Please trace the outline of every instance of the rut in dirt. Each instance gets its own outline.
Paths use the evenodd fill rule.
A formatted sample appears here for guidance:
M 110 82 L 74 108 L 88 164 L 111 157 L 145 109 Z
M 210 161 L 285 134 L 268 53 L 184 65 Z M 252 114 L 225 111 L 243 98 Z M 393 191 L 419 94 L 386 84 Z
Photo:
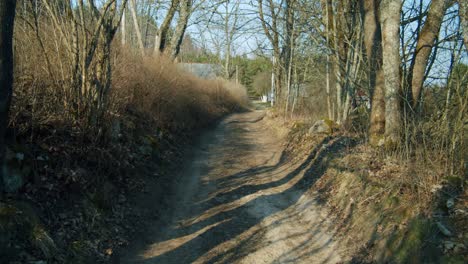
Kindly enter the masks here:
M 271 123 L 264 119 L 265 111 L 254 111 L 230 116 L 222 122 L 216 128 L 202 136 L 194 154 L 194 159 L 181 169 L 182 176 L 172 193 L 173 200 L 163 219 L 149 225 L 145 235 L 132 242 L 133 246 L 115 262 L 122 263 L 317 263 L 340 263 L 346 260 L 345 255 L 329 230 L 332 225 L 329 221 L 328 213 L 318 201 L 311 187 L 324 171 L 320 164 L 325 155 L 327 148 L 334 147 L 334 151 L 339 151 L 341 145 L 327 137 L 306 158 L 293 161 L 284 150 L 284 137 L 277 135 Z

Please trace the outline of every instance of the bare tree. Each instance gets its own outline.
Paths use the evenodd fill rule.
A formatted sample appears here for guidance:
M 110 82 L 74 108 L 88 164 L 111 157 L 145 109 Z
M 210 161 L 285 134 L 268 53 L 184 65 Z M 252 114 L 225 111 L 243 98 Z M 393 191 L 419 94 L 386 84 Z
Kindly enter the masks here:
M 228 0 L 224 3 L 225 7 L 225 13 L 223 14 L 224 18 L 223 20 L 224 25 L 225 43 L 225 64 L 224 68 L 225 72 L 225 78 L 228 79 L 231 77 L 231 58 L 232 46 L 233 42 L 236 32 L 238 24 L 239 19 L 239 15 L 240 1 L 236 1 L 233 5 L 230 0 Z M 231 11 L 230 8 L 231 3 L 232 5 Z
M 263 0 L 258 0 L 259 8 L 259 15 L 264 32 L 271 44 L 273 51 L 273 65 L 275 93 L 275 102 L 281 102 L 282 88 L 282 77 L 283 69 L 282 71 L 281 61 L 282 57 L 281 55 L 279 23 L 279 10 L 276 6 L 273 0 L 268 0 L 265 4 L 268 9 L 268 18 L 264 11 L 264 4 Z
M 87 119 L 88 128 L 97 128 L 103 118 L 107 108 L 109 92 L 111 85 L 111 45 L 121 20 L 127 1 L 123 0 L 119 12 L 116 0 L 106 0 L 99 9 L 92 0 L 88 0 L 86 6 L 83 0 L 78 0 L 76 9 L 74 1 L 64 1 L 60 3 L 50 0 L 42 1 L 62 42 L 65 54 L 61 62 L 63 68 L 68 69 L 70 77 L 64 77 L 64 92 L 69 95 L 64 102 L 64 107 L 73 114 Z M 69 16 L 63 16 L 63 12 L 69 14 Z M 86 18 L 91 15 L 91 20 Z
M 171 23 L 174 17 L 179 5 L 180 0 L 172 0 L 168 11 L 165 17 L 163 22 L 160 27 L 158 32 L 155 37 L 155 42 L 153 55 L 157 55 L 165 51 L 168 39 L 168 35 Z
M 132 16 L 134 27 L 136 33 L 138 45 L 142 56 L 143 58 L 145 55 L 144 46 L 142 37 L 139 24 L 137 15 L 136 10 L 135 0 L 130 0 L 130 9 Z
M 121 44 L 124 45 L 126 44 L 126 16 L 124 7 L 122 7 L 123 11 L 122 12 L 122 16 L 120 28 L 121 32 Z
M 333 18 L 332 20 L 333 11 L 331 8 L 331 2 L 328 0 L 321 0 L 323 23 L 325 27 L 325 38 L 327 46 L 331 48 L 332 44 L 331 34 L 334 28 Z M 326 53 L 326 84 L 327 104 L 327 108 L 328 118 L 333 121 L 334 117 L 332 112 L 332 108 L 330 90 L 331 90 L 330 85 L 331 60 L 329 50 Z
M 463 32 L 464 44 L 466 49 L 468 50 L 468 3 L 464 0 L 458 0 L 459 8 L 459 15 Z
M 377 145 L 379 140 L 382 138 L 385 132 L 385 109 L 384 86 L 382 64 L 382 35 L 379 19 L 379 4 L 377 0 L 361 0 L 361 9 L 363 13 L 364 38 L 364 42 L 368 66 L 369 84 L 370 88 L 371 108 L 369 132 L 369 137 L 371 145 Z
M 410 73 L 412 96 L 411 100 L 413 109 L 417 107 L 425 79 L 426 75 L 426 69 L 429 63 L 429 57 L 436 42 L 438 37 L 444 15 L 446 11 L 453 1 L 451 0 L 432 0 L 430 4 L 426 21 L 419 34 L 413 60 L 412 61 L 412 72 Z
M 285 20 L 285 43 L 283 51 L 284 55 L 284 62 L 286 73 L 286 81 L 287 93 L 285 111 L 286 115 L 288 112 L 291 99 L 291 93 L 292 79 L 293 67 L 294 51 L 296 44 L 296 39 L 295 24 L 296 2 L 295 0 L 286 1 Z
M 399 144 L 402 126 L 400 103 L 400 91 L 401 87 L 400 66 L 401 60 L 399 51 L 400 43 L 400 16 L 402 5 L 402 0 L 382 0 L 380 8 L 380 16 L 382 32 L 383 66 L 385 89 L 385 141 L 391 146 L 395 144 Z
M 178 56 L 183 39 L 188 25 L 188 22 L 192 12 L 192 8 L 193 0 L 181 0 L 180 2 L 179 17 L 174 33 L 171 39 L 170 43 L 165 52 L 171 56 L 174 60 Z
M 335 112 L 334 118 L 339 124 L 346 120 L 351 109 L 353 99 L 358 75 L 361 65 L 362 56 L 361 52 L 362 46 L 362 24 L 359 15 L 359 8 L 358 1 L 348 1 L 322 0 L 321 3 L 325 13 L 323 20 L 326 28 L 325 37 L 327 40 L 327 47 L 330 53 L 329 60 L 334 73 L 334 81 L 336 93 L 334 112 Z

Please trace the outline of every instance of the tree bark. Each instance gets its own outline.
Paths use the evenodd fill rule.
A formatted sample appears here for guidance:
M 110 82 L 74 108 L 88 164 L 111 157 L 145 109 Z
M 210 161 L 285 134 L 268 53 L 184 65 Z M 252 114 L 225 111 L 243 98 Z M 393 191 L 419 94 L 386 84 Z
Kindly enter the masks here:
M 400 43 L 400 16 L 402 5 L 402 0 L 381 0 L 381 12 L 380 17 L 381 21 L 382 35 L 383 66 L 385 90 L 385 140 L 386 146 L 392 147 L 398 145 L 400 141 L 401 130 L 402 126 L 400 100 L 400 89 L 401 85 L 400 70 L 401 59 L 399 51 Z
M 171 58 L 176 59 L 180 51 L 180 49 L 185 33 L 192 10 L 191 11 L 193 0 L 182 0 L 180 3 L 179 19 L 170 43 L 168 50 L 168 54 L 170 54 Z
M 420 32 L 416 47 L 414 58 L 412 63 L 411 86 L 412 96 L 411 101 L 413 109 L 416 109 L 420 100 L 421 93 L 426 76 L 426 71 L 429 61 L 429 57 L 436 41 L 437 41 L 443 18 L 447 9 L 451 4 L 452 0 L 433 0 L 430 4 L 426 21 Z
M 152 54 L 157 55 L 161 53 L 163 53 L 165 48 L 167 44 L 167 36 L 169 31 L 170 25 L 176 12 L 179 5 L 179 0 L 172 0 L 171 5 L 161 26 L 158 33 L 155 38 L 154 53 Z
M 121 22 L 120 28 L 121 32 L 121 43 L 123 47 L 126 43 L 126 19 L 125 10 L 123 10 Z
M 321 0 L 322 13 L 323 17 L 323 22 L 325 26 L 325 37 L 327 45 L 331 45 L 331 37 L 330 33 L 331 31 L 330 27 L 332 27 L 334 22 L 329 19 L 333 14 L 329 13 L 332 12 L 329 7 L 328 1 L 324 0 Z M 330 51 L 326 51 L 326 87 L 327 105 L 327 109 L 328 119 L 332 120 L 335 118 L 332 114 L 332 109 L 330 89 L 330 80 L 331 64 Z
M 2 0 L 0 3 L 0 166 L 0 193 L 3 189 L 3 169 L 5 149 L 5 135 L 8 124 L 8 118 L 13 86 L 13 36 L 16 0 Z
M 230 71 L 231 57 L 231 32 L 232 34 L 229 24 L 230 16 L 229 9 L 229 5 L 230 1 L 228 0 L 226 3 L 226 7 L 224 21 L 224 28 L 226 40 L 225 59 L 225 63 L 224 67 L 225 73 L 224 72 L 225 78 L 226 79 L 230 79 L 230 75 L 231 75 Z
M 269 0 L 267 2 L 270 12 L 271 22 L 267 22 L 263 9 L 263 0 L 258 0 L 259 6 L 259 15 L 261 22 L 262 27 L 273 48 L 273 53 L 274 61 L 272 65 L 274 74 L 274 79 L 275 89 L 274 100 L 276 104 L 281 104 L 282 86 L 282 74 L 283 72 L 281 64 L 281 60 L 280 39 L 278 27 L 278 15 L 275 11 L 274 4 L 273 0 Z
M 295 0 L 286 1 L 286 11 L 285 9 L 286 17 L 285 26 L 286 30 L 285 43 L 283 48 L 284 54 L 284 62 L 285 67 L 284 68 L 286 72 L 286 80 L 287 94 L 285 112 L 287 114 L 291 98 L 292 74 L 292 68 L 294 54 L 293 54 L 295 43 L 295 31 L 294 33 L 295 26 L 294 21 L 295 23 Z
M 466 0 L 460 0 L 458 1 L 459 5 L 459 16 L 461 21 L 461 25 L 463 32 L 464 44 L 466 49 L 468 50 L 468 4 Z
M 369 134 L 370 145 L 377 145 L 384 135 L 385 131 L 385 99 L 383 75 L 382 64 L 382 34 L 378 16 L 379 4 L 376 0 L 361 0 L 361 11 L 363 15 L 364 37 L 364 43 L 368 66 L 369 82 L 370 90 L 371 108 Z
M 136 32 L 138 44 L 142 57 L 146 56 L 145 55 L 144 47 L 141 33 L 137 17 L 136 11 L 135 0 L 131 0 L 130 3 L 130 8 L 133 20 L 134 26 L 134 28 Z

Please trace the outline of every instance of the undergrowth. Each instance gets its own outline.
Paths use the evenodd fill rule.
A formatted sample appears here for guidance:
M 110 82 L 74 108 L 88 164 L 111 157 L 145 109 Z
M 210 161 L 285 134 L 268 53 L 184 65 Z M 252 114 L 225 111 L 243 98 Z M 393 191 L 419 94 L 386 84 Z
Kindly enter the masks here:
M 466 238 L 467 234 L 466 223 L 466 209 L 467 197 L 462 178 L 446 174 L 445 159 L 434 159 L 429 163 L 422 159 L 406 159 L 388 150 L 373 148 L 366 144 L 366 139 L 358 134 L 341 131 L 330 136 L 338 140 L 349 138 L 344 142 L 353 142 L 338 153 L 332 149 L 327 150 L 326 169 L 312 188 L 319 192 L 319 199 L 328 206 L 335 223 L 333 233 L 346 242 L 346 247 L 352 249 L 353 263 L 466 263 Z M 308 133 L 311 122 L 298 120 L 294 121 L 285 120 L 290 127 L 287 150 L 290 156 L 300 158 L 308 154 L 325 135 Z
M 103 120 L 91 127 L 85 117 L 69 111 L 69 95 L 64 88 L 69 84 L 66 63 L 55 50 L 61 42 L 53 37 L 44 41 L 41 46 L 34 32 L 25 24 L 18 24 L 15 40 L 15 81 L 8 136 L 5 192 L 0 199 L 0 259 L 7 262 L 12 261 L 26 262 L 44 259 L 61 263 L 93 263 L 110 257 L 114 249 L 126 244 L 126 240 L 134 231 L 140 218 L 127 203 L 127 196 L 140 192 L 146 184 L 144 176 L 158 180 L 167 168 L 181 161 L 182 150 L 200 130 L 212 124 L 225 115 L 237 111 L 243 111 L 247 105 L 246 88 L 223 80 L 204 80 L 182 71 L 170 60 L 164 57 L 142 58 L 128 52 L 126 47 L 114 45 L 112 57 L 112 83 L 107 106 Z M 39 228 L 46 239 L 37 240 L 33 231 Z M 18 200 L 27 204 L 27 213 L 18 206 Z M 46 58 L 50 61 L 57 63 L 47 64 Z M 25 229 L 18 225 L 31 227 Z

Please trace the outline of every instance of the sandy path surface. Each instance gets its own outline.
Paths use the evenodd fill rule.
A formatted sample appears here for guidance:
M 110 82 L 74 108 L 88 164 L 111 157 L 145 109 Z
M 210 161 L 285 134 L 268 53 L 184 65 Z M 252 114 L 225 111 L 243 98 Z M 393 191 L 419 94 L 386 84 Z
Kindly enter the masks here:
M 330 224 L 327 219 L 326 212 L 316 199 L 310 188 L 316 180 L 314 171 L 322 150 L 327 144 L 311 151 L 309 156 L 294 162 L 288 159 L 283 152 L 284 140 L 276 134 L 263 118 L 265 113 L 260 110 L 231 116 L 219 124 L 217 128 L 205 134 L 196 148 L 193 163 L 181 167 L 182 179 L 172 192 L 173 201 L 164 218 L 148 228 L 148 232 L 119 258 L 118 263 L 308 263 L 342 263 L 345 259 L 340 254 L 339 246 L 329 231 Z

